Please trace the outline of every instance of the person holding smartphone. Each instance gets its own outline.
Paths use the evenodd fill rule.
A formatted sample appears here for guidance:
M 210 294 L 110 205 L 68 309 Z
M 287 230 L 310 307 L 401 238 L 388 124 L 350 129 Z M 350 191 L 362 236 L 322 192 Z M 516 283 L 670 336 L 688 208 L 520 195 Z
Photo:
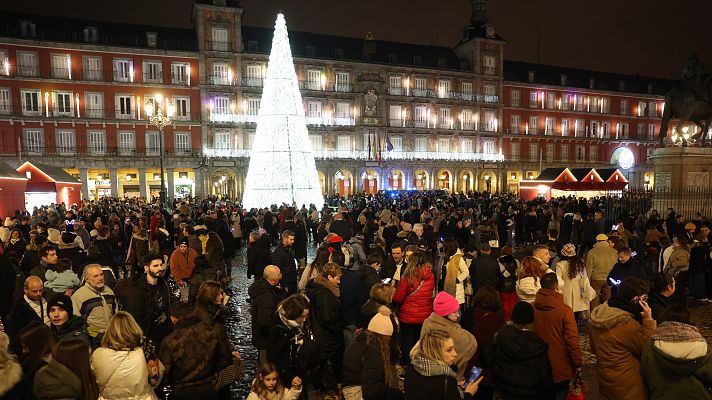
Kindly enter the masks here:
M 616 295 L 592 311 L 590 322 L 590 333 L 591 347 L 597 358 L 597 372 L 599 379 L 599 390 L 600 398 L 624 400 L 648 399 L 646 387 L 641 374 L 640 358 L 645 345 L 650 339 L 656 328 L 656 322 L 652 318 L 652 312 L 647 303 L 649 284 L 647 280 L 632 276 L 624 279 L 618 288 Z

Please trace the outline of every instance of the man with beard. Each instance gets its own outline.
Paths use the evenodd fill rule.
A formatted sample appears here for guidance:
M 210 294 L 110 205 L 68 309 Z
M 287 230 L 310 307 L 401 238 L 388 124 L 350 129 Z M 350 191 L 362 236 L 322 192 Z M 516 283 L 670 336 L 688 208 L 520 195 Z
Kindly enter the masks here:
M 85 284 L 74 293 L 71 297 L 74 315 L 83 317 L 87 325 L 87 333 L 96 347 L 98 347 L 102 334 L 106 332 L 109 320 L 114 313 L 116 304 L 114 293 L 109 287 L 105 286 L 103 270 L 99 264 L 90 264 L 84 267 L 83 274 Z
M 293 254 L 293 247 L 295 240 L 295 232 L 288 230 L 284 230 L 281 235 L 281 242 L 271 255 L 272 262 L 279 268 L 283 276 L 282 281 L 289 295 L 298 293 L 297 282 L 297 267 L 296 260 Z
M 170 319 L 171 297 L 171 292 L 163 276 L 166 270 L 166 266 L 161 255 L 146 255 L 143 260 L 144 269 L 145 273 L 136 275 L 127 291 L 125 298 L 121 299 L 124 305 L 124 309 L 131 314 L 142 329 L 145 336 L 152 340 L 154 344 L 158 347 L 164 337 L 171 333 L 172 327 Z

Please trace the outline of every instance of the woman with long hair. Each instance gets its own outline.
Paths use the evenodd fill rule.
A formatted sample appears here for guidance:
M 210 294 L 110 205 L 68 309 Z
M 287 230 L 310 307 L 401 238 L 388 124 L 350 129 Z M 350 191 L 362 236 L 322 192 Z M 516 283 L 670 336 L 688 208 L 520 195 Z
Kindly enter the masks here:
M 395 367 L 391 361 L 391 336 L 393 332 L 393 327 L 390 317 L 390 311 L 386 308 L 382 308 L 369 322 L 367 330 L 359 333 L 348 346 L 344 354 L 343 378 L 344 394 L 345 400 L 394 400 L 404 398 L 398 386 L 398 379 Z
M 68 399 L 81 400 L 95 400 L 100 396 L 96 380 L 91 370 L 90 359 L 90 345 L 84 339 L 70 338 L 59 342 L 54 346 L 51 358 L 47 364 L 36 373 L 33 389 L 33 396 L 38 400 Z
M 416 251 L 407 257 L 406 270 L 402 272 L 400 281 L 393 297 L 393 302 L 400 305 L 398 318 L 401 323 L 401 360 L 404 365 L 409 363 L 409 353 L 411 349 L 419 339 L 423 322 L 432 314 L 432 301 L 435 283 L 433 274 L 424 254 Z
M 521 300 L 530 303 L 534 302 L 536 294 L 540 288 L 540 277 L 549 270 L 548 269 L 545 264 L 538 259 L 532 256 L 527 256 L 522 261 L 516 285 L 516 291 L 520 299 Z
M 443 263 L 439 272 L 438 291 L 445 291 L 456 298 L 462 309 L 465 302 L 464 281 L 469 275 L 468 267 L 458 246 L 458 242 L 454 239 L 447 239 L 443 244 Z
M 150 400 L 157 399 L 153 389 L 148 381 L 148 372 L 147 363 L 142 349 L 143 339 L 143 332 L 134 319 L 128 312 L 118 311 L 109 321 L 106 332 L 102 340 L 101 347 L 95 350 L 91 358 L 92 367 L 99 387 L 99 399 L 121 399 Z
M 502 248 L 501 256 L 498 258 L 499 270 L 499 283 L 497 288 L 499 291 L 502 304 L 502 313 L 505 320 L 510 322 L 512 309 L 518 300 L 518 296 L 516 292 L 517 272 L 520 267 L 520 263 L 513 255 L 513 248 L 509 245 Z
M 313 279 L 323 271 L 323 267 L 329 262 L 330 251 L 328 246 L 323 245 L 318 247 L 317 248 L 315 257 L 311 264 L 309 264 L 302 273 L 298 283 L 298 287 L 300 290 L 304 290 L 308 282 Z
M 411 365 L 406 368 L 404 384 L 404 397 L 409 400 L 421 400 L 436 398 L 450 400 L 472 399 L 477 390 L 482 377 L 468 384 L 463 390 L 459 387 L 455 373 L 451 366 L 457 356 L 453 339 L 447 332 L 440 330 L 431 330 L 423 336 L 414 352 Z
M 50 327 L 38 321 L 33 321 L 19 332 L 19 342 L 22 353 L 20 358 L 24 376 L 26 377 L 30 384 L 34 382 L 36 372 L 48 363 L 54 343 L 54 339 Z
M 556 267 L 556 273 L 559 280 L 564 282 L 563 286 L 558 289 L 563 295 L 563 299 L 565 304 L 573 309 L 577 322 L 582 320 L 582 312 L 589 310 L 590 306 L 590 302 L 595 296 L 595 290 L 591 287 L 584 260 L 576 254 L 576 246 L 571 243 L 564 245 L 561 251 L 561 258 Z

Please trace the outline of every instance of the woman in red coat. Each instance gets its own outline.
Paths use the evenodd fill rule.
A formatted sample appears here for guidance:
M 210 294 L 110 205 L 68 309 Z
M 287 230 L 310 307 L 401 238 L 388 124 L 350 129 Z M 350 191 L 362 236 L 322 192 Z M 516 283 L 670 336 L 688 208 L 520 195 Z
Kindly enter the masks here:
M 405 271 L 402 273 L 400 282 L 393 297 L 393 302 L 399 305 L 398 317 L 401 324 L 401 341 L 402 365 L 410 364 L 409 352 L 419 339 L 423 322 L 432 314 L 432 301 L 435 284 L 433 274 L 425 256 L 418 251 L 408 257 Z

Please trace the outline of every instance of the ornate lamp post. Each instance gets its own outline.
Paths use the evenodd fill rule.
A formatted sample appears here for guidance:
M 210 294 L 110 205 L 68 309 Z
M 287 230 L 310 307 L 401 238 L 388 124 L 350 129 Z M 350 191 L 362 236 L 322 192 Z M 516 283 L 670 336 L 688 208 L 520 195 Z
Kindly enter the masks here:
M 164 104 L 162 95 L 156 94 L 154 97 L 155 101 L 155 105 L 149 102 L 145 106 L 145 112 L 148 118 L 148 121 L 159 129 L 159 148 L 160 170 L 160 185 L 161 185 L 159 201 L 162 208 L 166 208 L 167 195 L 164 180 L 164 148 L 163 144 L 164 128 L 171 124 L 175 110 L 174 106 L 168 103 L 167 98 Z

